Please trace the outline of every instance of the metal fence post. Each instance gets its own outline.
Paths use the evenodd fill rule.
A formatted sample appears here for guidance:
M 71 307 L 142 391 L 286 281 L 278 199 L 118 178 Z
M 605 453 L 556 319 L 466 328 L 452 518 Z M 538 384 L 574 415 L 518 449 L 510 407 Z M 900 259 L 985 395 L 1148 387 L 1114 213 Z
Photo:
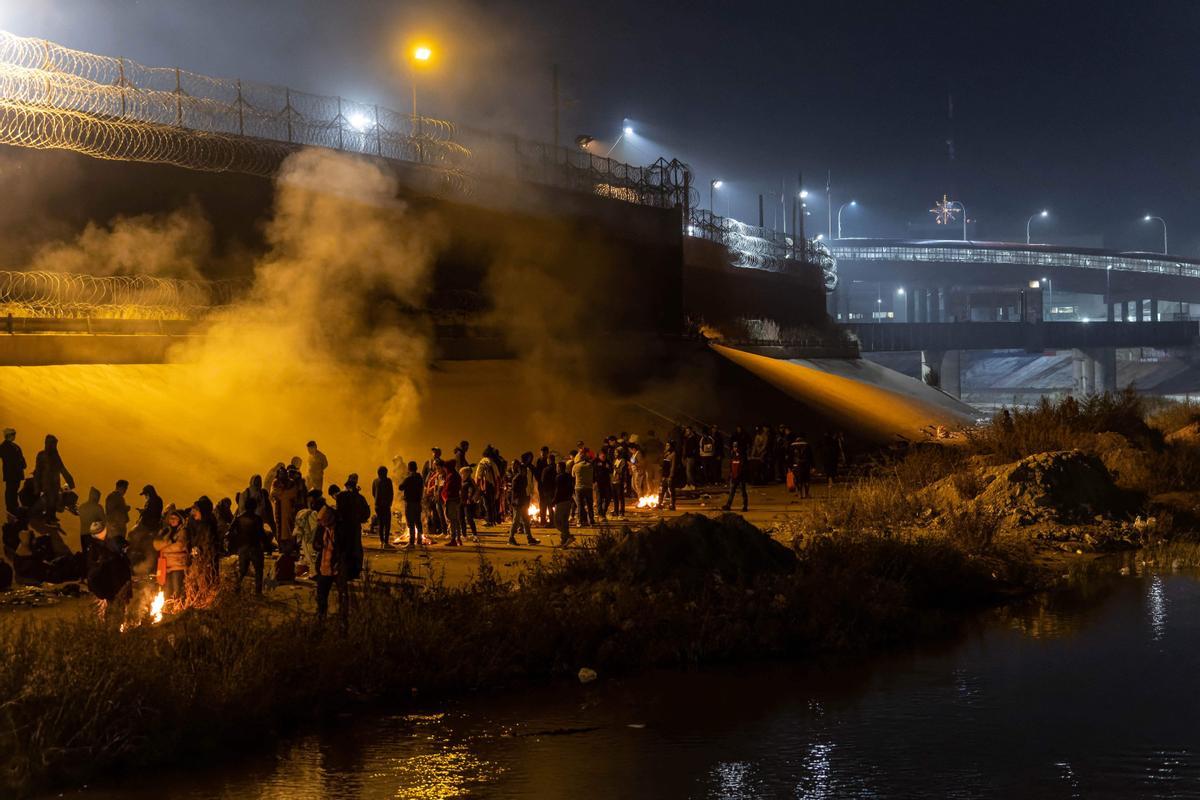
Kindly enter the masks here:
M 182 106 L 181 101 L 182 97 L 181 80 L 181 76 L 180 69 L 177 67 L 175 68 L 176 84 L 175 92 L 177 97 L 177 126 L 182 127 Z
M 244 103 L 242 91 L 242 83 L 239 78 L 237 81 L 237 103 L 238 109 L 239 135 L 244 136 Z

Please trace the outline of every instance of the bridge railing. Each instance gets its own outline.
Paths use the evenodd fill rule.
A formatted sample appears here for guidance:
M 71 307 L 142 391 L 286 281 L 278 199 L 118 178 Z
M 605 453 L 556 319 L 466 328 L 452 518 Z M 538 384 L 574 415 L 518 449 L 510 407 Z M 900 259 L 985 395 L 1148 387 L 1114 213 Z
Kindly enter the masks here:
M 819 265 L 824 273 L 827 292 L 837 286 L 837 271 L 836 262 L 828 247 L 822 242 L 806 238 L 798 248 L 794 237 L 773 229 L 751 225 L 701 209 L 692 209 L 687 234 L 722 244 L 735 256 L 735 267 L 783 271 L 788 260 L 797 260 Z
M 835 242 L 832 247 L 834 255 L 840 259 L 854 261 L 891 261 L 976 263 L 989 264 L 1127 271 L 1195 278 L 1200 276 L 1200 264 L 1149 256 L 1108 255 L 1096 253 L 1076 253 L 1015 248 L 941 245 L 849 244 Z
M 256 82 L 211 77 L 181 69 L 146 66 L 132 60 L 75 50 L 41 39 L 21 37 L 0 30 L 0 142 L 19 146 L 73 150 L 102 158 L 168 163 L 194 169 L 272 175 L 286 155 L 301 146 L 320 147 L 421 165 L 436 170 L 441 182 L 430 187 L 469 193 L 471 175 L 509 177 L 661 207 L 689 205 L 685 164 L 663 161 L 641 168 L 578 150 L 455 126 L 450 122 L 332 96 L 319 95 Z

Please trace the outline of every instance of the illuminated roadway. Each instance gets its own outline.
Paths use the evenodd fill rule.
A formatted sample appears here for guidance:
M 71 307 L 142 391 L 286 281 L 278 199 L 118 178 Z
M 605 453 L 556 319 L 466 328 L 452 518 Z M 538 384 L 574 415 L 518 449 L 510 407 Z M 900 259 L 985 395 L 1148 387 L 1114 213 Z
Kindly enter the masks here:
M 1108 295 L 1113 302 L 1151 298 L 1171 302 L 1200 302 L 1200 259 L 1154 253 L 1125 252 L 1055 245 L 951 240 L 863 239 L 835 239 L 828 244 L 836 259 L 839 282 L 879 282 L 891 285 L 942 288 L 971 286 L 1025 288 L 1031 282 L 1049 278 L 1055 291 Z

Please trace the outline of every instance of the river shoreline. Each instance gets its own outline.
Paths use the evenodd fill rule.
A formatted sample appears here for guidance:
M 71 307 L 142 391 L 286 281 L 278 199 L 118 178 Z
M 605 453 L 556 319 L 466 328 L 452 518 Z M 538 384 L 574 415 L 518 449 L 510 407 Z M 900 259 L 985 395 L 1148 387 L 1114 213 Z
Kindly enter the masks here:
M 9 774 L 23 767 L 22 779 L 6 788 L 20 794 L 73 787 L 120 771 L 175 764 L 181 751 L 210 763 L 231 752 L 254 751 L 323 719 L 380 707 L 402 709 L 434 699 L 474 692 L 502 692 L 574 677 L 581 668 L 595 669 L 604 678 L 643 670 L 809 658 L 819 654 L 863 654 L 951 636 L 982 610 L 1015 603 L 1062 582 L 1061 567 L 1093 560 L 1054 555 L 1051 567 L 1032 570 L 992 558 L 971 558 L 943 541 L 847 537 L 792 549 L 755 541 L 756 532 L 735 516 L 706 522 L 715 537 L 746 536 L 748 552 L 758 553 L 731 570 L 712 572 L 730 551 L 698 558 L 694 570 L 656 572 L 653 550 L 621 551 L 621 542 L 655 538 L 654 530 L 604 537 L 595 546 L 547 564 L 535 561 L 511 584 L 486 568 L 466 587 L 430 586 L 418 594 L 369 582 L 360 590 L 348 631 L 318 627 L 307 612 L 256 616 L 253 605 L 235 599 L 207 611 L 189 611 L 161 625 L 120 634 L 86 619 L 55 624 L 35 640 L 27 635 L 6 643 L 23 669 L 35 674 L 61 662 L 59 691 L 43 691 L 35 705 L 25 692 L 26 716 L 15 714 L 7 745 Z M 48 741 L 81 742 L 80 733 L 91 739 L 39 764 L 33 759 Z M 658 526 L 660 538 L 697 521 L 686 518 Z M 998 577 L 1012 573 L 1037 580 L 1020 584 Z M 688 548 L 704 552 L 705 542 L 688 541 Z M 41 727 L 50 715 L 57 726 Z

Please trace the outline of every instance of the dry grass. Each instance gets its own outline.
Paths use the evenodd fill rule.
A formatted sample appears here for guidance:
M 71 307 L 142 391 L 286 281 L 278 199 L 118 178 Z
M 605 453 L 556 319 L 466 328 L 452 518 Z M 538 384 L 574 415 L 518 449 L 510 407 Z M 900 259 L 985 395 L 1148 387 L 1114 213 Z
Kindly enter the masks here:
M 365 702 L 402 704 L 413 696 L 498 687 L 571 675 L 584 665 L 608 673 L 651 666 L 680 666 L 723 660 L 792 655 L 819 650 L 871 647 L 942 629 L 970 608 L 995 599 L 997 587 L 987 568 L 948 539 L 900 541 L 876 536 L 819 537 L 799 547 L 786 569 L 731 573 L 694 564 L 686 571 L 632 581 L 620 558 L 619 537 L 632 534 L 603 534 L 595 545 L 529 568 L 514 582 L 503 581 L 483 559 L 472 584 L 451 589 L 434 579 L 426 589 L 382 585 L 369 577 L 355 589 L 349 623 L 343 631 L 333 616 L 324 628 L 307 612 L 269 613 L 256 600 L 225 597 L 205 611 L 190 610 L 157 627 L 141 627 L 124 634 L 90 616 L 68 623 L 32 625 L 0 635 L 0 794 L 10 795 L 88 780 L 100 771 L 176 761 L 179 756 L 257 746 L 288 725 Z

